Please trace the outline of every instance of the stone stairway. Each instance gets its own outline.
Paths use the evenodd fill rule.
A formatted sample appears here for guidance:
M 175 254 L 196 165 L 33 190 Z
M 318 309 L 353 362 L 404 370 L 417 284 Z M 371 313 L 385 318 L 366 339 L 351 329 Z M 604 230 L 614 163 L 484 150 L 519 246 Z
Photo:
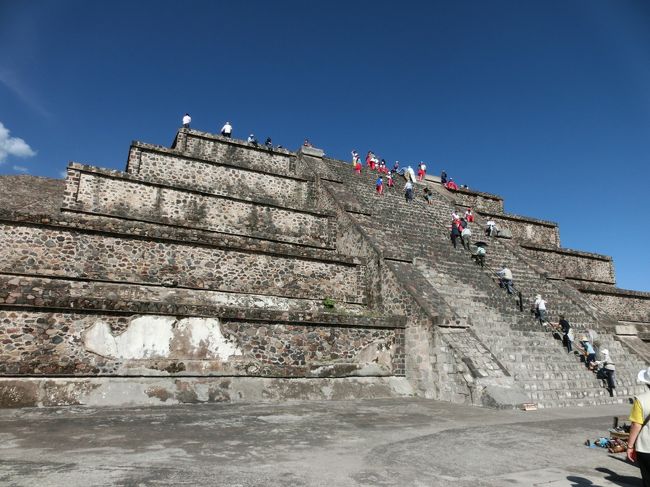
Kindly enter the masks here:
M 469 323 L 477 335 L 533 401 L 541 407 L 580 406 L 595 404 L 622 403 L 631 395 L 642 392 L 643 388 L 636 384 L 636 373 L 645 364 L 612 336 L 610 325 L 613 321 L 566 284 L 548 279 L 526 261 L 512 243 L 489 238 L 488 267 L 482 269 L 473 263 L 468 252 L 461 248 L 453 249 L 449 237 L 450 214 L 455 207 L 452 198 L 438 191 L 433 193 L 434 201 L 430 206 L 422 198 L 421 185 L 416 185 L 415 201 L 407 204 L 403 197 L 403 179 L 397 177 L 395 190 L 385 189 L 385 196 L 376 196 L 374 189 L 376 173 L 365 170 L 361 176 L 354 174 L 350 166 L 326 160 L 319 170 L 323 177 L 340 179 L 355 196 L 356 220 L 377 244 L 406 260 L 413 260 L 417 269 L 435 291 L 460 319 Z M 598 331 L 601 349 L 608 348 L 617 365 L 617 388 L 612 399 L 592 373 L 586 369 L 575 354 L 567 354 L 560 341 L 556 340 L 533 319 L 530 311 L 535 294 L 541 294 L 548 302 L 548 319 L 557 323 L 561 314 L 569 318 L 577 336 L 589 329 Z M 520 311 L 518 300 L 498 287 L 494 270 L 506 264 L 513 272 L 517 289 L 522 292 L 524 312 Z M 480 218 L 472 225 L 473 241 L 484 240 L 482 222 Z

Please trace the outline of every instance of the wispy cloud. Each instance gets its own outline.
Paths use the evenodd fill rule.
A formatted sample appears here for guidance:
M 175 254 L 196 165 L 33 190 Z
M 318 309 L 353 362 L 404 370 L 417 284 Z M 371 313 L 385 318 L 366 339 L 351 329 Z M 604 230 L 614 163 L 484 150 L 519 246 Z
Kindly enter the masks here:
M 9 155 L 22 158 L 31 157 L 37 154 L 22 138 L 10 136 L 10 131 L 0 121 L 0 164 L 5 163 Z
M 25 166 L 13 165 L 12 167 L 14 171 L 26 173 L 30 172 L 28 171 L 30 170 L 26 167 Z
M 64 179 L 66 179 L 67 175 L 67 170 L 62 170 L 59 172 L 59 176 Z
M 2 84 L 12 92 L 21 100 L 35 111 L 45 118 L 51 118 L 52 114 L 40 103 L 35 95 L 20 81 L 18 76 L 14 71 L 0 67 L 0 84 Z

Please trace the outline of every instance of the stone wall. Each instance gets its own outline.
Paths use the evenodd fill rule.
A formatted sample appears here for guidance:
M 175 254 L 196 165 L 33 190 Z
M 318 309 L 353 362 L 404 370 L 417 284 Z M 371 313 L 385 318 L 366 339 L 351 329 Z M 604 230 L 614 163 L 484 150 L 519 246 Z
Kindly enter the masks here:
M 238 375 L 272 377 L 326 377 L 399 375 L 403 368 L 402 331 L 398 328 L 354 328 L 293 323 L 255 322 L 228 319 L 196 317 L 181 318 L 165 315 L 131 315 L 58 311 L 54 312 L 3 308 L 0 312 L 0 375 L 117 375 L 121 376 L 174 375 Z
M 227 158 L 228 154 L 218 154 L 220 158 L 207 160 L 190 157 L 185 153 L 179 153 L 173 150 L 141 143 L 133 143 L 129 152 L 127 172 L 151 183 L 158 183 L 178 188 L 231 197 L 297 209 L 312 209 L 313 192 L 311 181 L 296 176 L 288 168 L 288 163 L 283 165 L 280 171 L 271 164 L 260 163 L 256 164 L 240 162 Z M 269 156 L 264 151 L 261 156 Z M 214 146 L 224 147 L 223 143 Z
M 537 246 L 524 243 L 522 248 L 526 255 L 550 272 L 551 277 L 569 278 L 579 280 L 593 281 L 610 284 L 615 284 L 615 273 L 611 257 L 604 255 L 559 248 Z
M 181 129 L 178 133 L 172 148 L 186 156 L 207 161 L 226 162 L 236 165 L 258 170 L 288 175 L 295 173 L 295 155 L 285 149 L 276 149 L 270 150 L 264 147 L 256 147 L 243 141 L 238 140 L 198 131 Z
M 501 229 L 507 229 L 511 231 L 513 237 L 520 242 L 532 243 L 540 246 L 553 247 L 560 247 L 559 229 L 556 223 L 516 215 L 506 214 L 498 214 L 480 211 L 485 220 L 490 219 L 494 220 Z
M 329 297 L 339 301 L 365 302 L 365 267 L 340 262 L 312 260 L 246 251 L 238 251 L 165 241 L 136 238 L 71 229 L 2 222 L 0 226 L 0 270 L 29 275 L 56 276 L 96 280 L 165 285 L 243 293 L 255 293 L 311 299 L 322 299 Z
M 503 203 L 503 199 L 499 196 L 487 193 L 464 189 L 460 189 L 449 193 L 453 196 L 455 203 L 459 207 L 465 208 L 469 207 L 473 209 L 474 212 L 481 211 L 492 213 L 503 213 L 504 209 Z
M 592 283 L 578 282 L 574 285 L 592 301 L 602 309 L 621 322 L 628 322 L 635 323 L 639 325 L 650 326 L 650 293 L 616 288 L 609 286 Z
M 115 171 L 108 172 L 87 166 L 69 165 L 66 195 L 63 204 L 63 209 L 145 221 L 269 239 L 320 247 L 333 247 L 329 216 L 312 212 L 299 211 L 242 200 L 152 184 Z

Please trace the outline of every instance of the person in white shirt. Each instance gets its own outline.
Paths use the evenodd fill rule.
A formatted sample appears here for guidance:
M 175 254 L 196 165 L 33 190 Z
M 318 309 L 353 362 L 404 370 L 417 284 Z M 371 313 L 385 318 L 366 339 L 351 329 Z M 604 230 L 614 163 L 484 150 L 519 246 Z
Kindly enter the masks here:
M 253 133 L 248 136 L 247 142 L 256 146 L 258 145 L 258 142 Z
M 491 219 L 490 218 L 486 224 L 486 231 L 485 229 L 486 236 L 490 236 L 490 237 L 496 233 L 496 223 Z
M 513 283 L 513 276 L 511 270 L 504 264 L 503 268 L 497 272 L 500 278 L 500 286 L 506 288 L 508 294 L 514 294 Z
M 231 123 L 227 121 L 221 130 L 221 134 L 222 136 L 230 138 L 232 133 L 232 126 L 229 124 Z
M 468 226 L 465 226 L 461 232 L 461 241 L 466 250 L 471 251 L 470 245 L 471 243 L 471 231 Z
M 405 194 L 405 198 L 407 203 L 411 203 L 413 199 L 413 184 L 411 181 L 407 181 L 404 187 Z
M 534 306 L 535 311 L 541 325 L 543 325 L 546 320 L 546 313 L 547 309 L 546 306 L 546 301 L 542 297 L 542 296 L 538 294 L 535 299 Z
M 182 119 L 183 128 L 190 128 L 191 118 L 189 114 L 187 113 L 186 112 Z

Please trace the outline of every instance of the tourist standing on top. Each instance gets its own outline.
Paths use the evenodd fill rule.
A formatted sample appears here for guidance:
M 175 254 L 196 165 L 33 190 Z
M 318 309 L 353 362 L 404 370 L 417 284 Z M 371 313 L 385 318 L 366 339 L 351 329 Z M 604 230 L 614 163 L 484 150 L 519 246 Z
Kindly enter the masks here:
M 445 170 L 442 170 L 442 171 L 440 176 L 441 184 L 445 185 L 447 182 L 447 178 L 448 178 L 447 174 Z
M 310 139 L 306 139 L 308 138 L 304 139 L 303 146 L 305 147 L 309 147 L 309 148 L 313 147 L 313 146 L 309 140 Z
M 357 163 L 357 162 L 361 161 L 358 153 L 356 150 L 352 150 L 351 152 L 352 156 L 352 163 L 355 168 Z
M 534 306 L 535 314 L 539 321 L 542 326 L 546 320 L 546 312 L 547 310 L 546 305 L 547 303 L 539 293 L 535 298 Z
M 395 161 L 393 168 L 391 172 L 394 173 L 398 173 L 399 171 L 400 164 L 399 161 Z
M 253 133 L 248 136 L 247 142 L 256 146 L 258 145 L 258 142 Z
M 227 121 L 224 125 L 221 130 L 221 135 L 228 138 L 231 138 L 232 131 L 232 127 L 229 121 Z
M 509 269 L 504 262 L 502 270 L 497 271 L 497 275 L 501 278 L 499 283 L 501 287 L 505 287 L 509 295 L 514 293 L 513 284 L 513 275 L 510 269 Z
M 271 137 L 267 137 L 267 138 L 264 145 L 268 148 L 271 149 L 273 148 L 272 140 Z
M 425 177 L 426 173 L 426 165 L 421 161 L 418 166 L 418 181 L 422 181 Z
M 650 391 L 646 390 L 647 391 L 635 397 L 629 418 L 631 424 L 626 453 L 628 460 L 639 465 L 644 487 L 650 486 L 650 427 L 646 418 L 650 416 Z M 650 388 L 650 368 L 641 370 L 638 374 L 637 380 L 645 384 Z
M 190 128 L 191 118 L 189 114 L 187 113 L 186 112 L 182 119 L 182 124 L 183 128 L 187 128 L 188 129 Z

